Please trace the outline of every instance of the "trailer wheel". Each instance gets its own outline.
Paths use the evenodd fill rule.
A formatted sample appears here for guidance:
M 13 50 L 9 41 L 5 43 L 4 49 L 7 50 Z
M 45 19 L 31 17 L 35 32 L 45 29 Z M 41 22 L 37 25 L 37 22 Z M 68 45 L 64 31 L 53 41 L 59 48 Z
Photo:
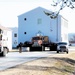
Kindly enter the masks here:
M 45 47 L 43 45 L 42 47 L 42 51 L 45 51 Z
M 58 53 L 59 53 L 58 49 L 57 52 Z

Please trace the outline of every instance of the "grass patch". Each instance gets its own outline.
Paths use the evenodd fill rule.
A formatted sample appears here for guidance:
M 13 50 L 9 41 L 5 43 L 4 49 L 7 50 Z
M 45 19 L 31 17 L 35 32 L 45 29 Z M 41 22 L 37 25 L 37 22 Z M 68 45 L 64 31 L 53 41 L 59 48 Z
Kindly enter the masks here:
M 51 75 L 56 75 L 54 74 L 59 75 L 73 75 L 75 73 L 75 69 L 74 65 L 71 64 L 63 60 L 59 60 L 59 58 L 55 64 L 55 66 L 49 71 L 53 74 Z

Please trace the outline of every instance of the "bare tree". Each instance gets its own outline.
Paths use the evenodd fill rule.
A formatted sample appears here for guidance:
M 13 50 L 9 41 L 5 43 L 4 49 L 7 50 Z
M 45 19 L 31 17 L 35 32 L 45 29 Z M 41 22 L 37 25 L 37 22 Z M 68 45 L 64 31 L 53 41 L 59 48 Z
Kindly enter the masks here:
M 59 12 L 65 8 L 66 7 L 70 7 L 68 8 L 74 9 L 75 7 L 75 0 L 53 0 L 53 4 L 50 4 L 55 7 L 59 7 L 58 11 L 52 12 L 45 12 L 44 10 L 44 12 L 47 16 L 51 16 L 49 17 L 53 19 L 56 18 L 58 16 Z

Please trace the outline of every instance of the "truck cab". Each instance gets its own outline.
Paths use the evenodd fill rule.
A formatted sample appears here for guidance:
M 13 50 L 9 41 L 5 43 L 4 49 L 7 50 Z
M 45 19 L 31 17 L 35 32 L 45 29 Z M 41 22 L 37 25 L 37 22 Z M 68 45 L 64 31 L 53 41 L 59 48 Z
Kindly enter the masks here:
M 68 43 L 66 42 L 60 42 L 58 43 L 57 44 L 57 53 L 61 52 L 65 52 L 68 53 L 69 47 Z
M 34 36 L 36 37 L 32 37 L 32 42 L 34 46 L 38 45 L 36 46 L 42 46 L 40 45 L 49 43 L 49 39 L 48 36 Z
M 6 44 L 6 40 L 3 39 L 3 30 L 0 29 L 0 56 L 6 56 L 6 54 L 7 54 L 9 50 L 7 46 L 8 45 L 3 45 Z M 5 37 L 5 39 L 6 39 L 6 38 Z

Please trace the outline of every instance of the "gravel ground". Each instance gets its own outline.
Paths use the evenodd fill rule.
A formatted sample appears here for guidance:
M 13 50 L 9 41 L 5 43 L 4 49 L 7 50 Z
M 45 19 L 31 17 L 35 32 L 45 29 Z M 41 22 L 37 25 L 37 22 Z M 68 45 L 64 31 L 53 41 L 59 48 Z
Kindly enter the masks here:
M 69 52 L 71 53 L 67 54 L 62 53 L 56 54 L 53 56 L 43 57 L 37 60 L 36 60 L 22 64 L 8 69 L 3 71 L 0 71 L 0 75 L 75 75 L 75 52 Z

